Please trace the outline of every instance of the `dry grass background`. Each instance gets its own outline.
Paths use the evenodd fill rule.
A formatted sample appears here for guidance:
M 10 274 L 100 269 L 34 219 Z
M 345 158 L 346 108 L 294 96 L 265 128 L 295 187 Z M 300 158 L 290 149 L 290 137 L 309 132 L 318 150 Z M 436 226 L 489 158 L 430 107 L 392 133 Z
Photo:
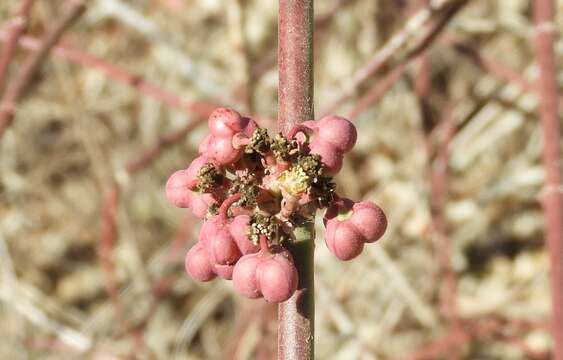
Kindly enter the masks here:
M 136 358 L 143 359 L 216 359 L 231 356 L 235 347 L 238 358 L 271 358 L 276 325 L 272 307 L 243 300 L 232 291 L 232 284 L 217 280 L 207 284 L 194 283 L 183 272 L 183 256 L 198 234 L 199 221 L 166 203 L 163 189 L 167 176 L 193 159 L 206 129 L 203 123 L 132 178 L 124 171 L 127 161 L 158 141 L 158 137 L 186 124 L 186 113 L 166 107 L 93 69 L 51 57 L 18 107 L 14 124 L 0 141 L 0 359 Z M 453 48 L 450 39 L 455 38 L 532 82 L 536 73 L 531 45 L 530 0 L 473 0 L 454 18 L 428 54 L 432 86 L 428 98 L 434 119 L 453 103 L 452 119 L 459 127 L 449 145 L 447 202 L 444 211 L 451 248 L 451 262 L 459 280 L 455 300 L 460 317 L 498 319 L 509 324 L 500 334 L 459 344 L 463 359 L 525 359 L 549 351 L 552 345 L 544 324 L 550 311 L 547 255 L 543 246 L 543 216 L 537 199 L 544 179 L 540 161 L 541 139 L 536 114 L 537 98 L 520 83 L 502 81 Z M 377 201 L 386 211 L 391 224 L 385 237 L 352 262 L 337 262 L 322 243 L 323 229 L 319 226 L 316 253 L 317 359 L 390 359 L 411 353 L 418 347 L 446 335 L 450 331 L 439 306 L 440 273 L 436 232 L 432 231 L 427 157 L 418 100 L 412 86 L 419 65 L 415 60 L 381 100 L 358 116 L 359 142 L 336 181 L 341 194 Z M 276 45 L 276 0 L 245 0 L 241 11 L 236 2 L 215 0 L 90 0 L 84 17 L 65 35 L 65 42 L 122 66 L 187 99 L 216 101 L 248 112 L 239 90 L 248 78 L 245 61 L 251 69 L 271 57 Z M 385 1 L 351 0 L 329 17 L 316 48 L 316 106 L 321 110 L 347 79 L 405 23 L 406 14 L 416 1 Z M 120 231 L 112 254 L 119 291 L 117 308 L 106 292 L 107 275 L 99 259 L 102 197 L 115 179 L 122 188 L 117 219 Z M 253 113 L 260 114 L 264 122 L 276 115 L 277 72 L 275 66 L 251 81 Z M 61 13 L 61 1 L 37 1 L 28 33 L 38 36 Z M 164 277 L 172 288 L 152 307 L 154 287 Z M 0 23 L 6 23 L 19 1 L 0 1 Z M 316 12 L 320 16 L 332 10 L 337 1 L 316 1 Z M 239 52 L 241 21 L 247 44 L 247 58 Z M 525 327 L 510 326 L 516 321 L 529 320 L 533 325 Z M 345 115 L 354 103 L 350 100 L 337 111 Z M 364 92 L 378 82 L 377 77 L 360 91 Z M 559 57 L 563 52 L 563 43 L 556 44 Z M 563 13 L 563 2 L 559 1 L 559 19 Z M 26 54 L 20 50 L 15 64 Z

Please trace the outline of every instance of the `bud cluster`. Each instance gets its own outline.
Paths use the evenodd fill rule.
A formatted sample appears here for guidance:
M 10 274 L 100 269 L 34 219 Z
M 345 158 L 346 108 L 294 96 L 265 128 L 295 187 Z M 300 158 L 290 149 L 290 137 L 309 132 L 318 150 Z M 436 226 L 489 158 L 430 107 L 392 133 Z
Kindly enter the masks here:
M 296 229 L 312 221 L 318 209 L 326 209 L 324 220 L 326 231 L 325 241 L 330 251 L 340 260 L 349 260 L 359 255 L 365 244 L 378 240 L 384 233 L 387 223 L 383 212 L 375 203 L 354 201 L 337 196 L 332 178 L 342 167 L 344 154 L 353 148 L 357 137 L 356 129 L 350 121 L 338 116 L 327 116 L 318 121 L 306 121 L 292 129 L 285 137 L 279 134 L 272 137 L 253 120 L 242 116 L 232 109 L 219 108 L 212 113 L 208 121 L 209 134 L 200 145 L 199 154 L 186 169 L 176 171 L 166 183 L 166 194 L 169 201 L 180 208 L 188 208 L 198 217 L 204 220 L 198 241 L 186 256 L 185 269 L 194 280 L 209 281 L 217 277 L 233 281 L 235 287 L 241 294 L 250 298 L 263 298 L 268 301 L 278 303 L 289 299 L 298 287 L 298 273 L 290 253 L 284 246 L 296 240 Z

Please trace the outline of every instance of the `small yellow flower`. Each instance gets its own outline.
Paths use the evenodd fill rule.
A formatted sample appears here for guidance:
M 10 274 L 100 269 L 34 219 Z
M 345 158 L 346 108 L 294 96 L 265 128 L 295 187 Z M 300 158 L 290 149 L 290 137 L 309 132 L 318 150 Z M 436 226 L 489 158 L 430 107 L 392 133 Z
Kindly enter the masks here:
M 287 170 L 283 171 L 278 178 L 278 184 L 280 188 L 289 194 L 295 197 L 299 197 L 308 191 L 309 187 L 310 178 L 306 173 L 301 166 L 297 165 Z

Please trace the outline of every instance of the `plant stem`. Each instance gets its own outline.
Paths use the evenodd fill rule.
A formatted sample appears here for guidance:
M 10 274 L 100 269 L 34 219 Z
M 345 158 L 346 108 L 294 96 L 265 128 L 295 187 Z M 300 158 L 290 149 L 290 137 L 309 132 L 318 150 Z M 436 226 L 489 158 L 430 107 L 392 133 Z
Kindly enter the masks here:
M 553 43 L 555 28 L 553 16 L 555 11 L 553 0 L 534 0 L 535 49 L 539 72 L 537 87 L 540 99 L 539 110 L 540 122 L 543 134 L 543 160 L 545 171 L 545 186 L 543 191 L 542 202 L 546 219 L 545 224 L 545 238 L 551 261 L 551 280 L 552 306 L 553 312 L 551 321 L 554 340 L 554 359 L 563 360 L 563 227 L 563 202 L 561 188 L 561 176 L 560 131 L 558 115 L 558 103 L 557 76 Z
M 34 0 L 22 0 L 15 16 L 10 22 L 9 26 L 9 33 L 5 42 L 2 48 L 2 51 L 0 57 L 0 95 L 4 88 L 10 65 L 13 59 L 19 38 L 25 32 L 27 27 L 32 6 L 33 6 Z
M 278 43 L 279 88 L 278 95 L 279 102 L 278 123 L 279 129 L 284 135 L 299 122 L 314 119 L 313 97 L 313 0 L 279 0 Z M 309 231 L 310 235 L 296 241 L 288 247 L 292 254 L 299 273 L 299 287 L 295 294 L 287 301 L 279 305 L 278 316 L 278 360 L 301 360 L 314 359 L 314 231 Z
M 13 81 L 7 88 L 0 102 L 0 137 L 12 121 L 15 110 L 16 104 L 43 64 L 46 60 L 51 50 L 58 42 L 63 35 L 78 19 L 84 12 L 86 8 L 85 1 L 81 0 L 72 0 L 66 11 L 57 22 L 56 21 L 43 38 L 37 51 L 29 55 L 24 61 L 18 73 Z
M 73 63 L 99 71 L 113 81 L 124 84 L 138 91 L 141 95 L 153 98 L 167 107 L 180 110 L 198 117 L 207 118 L 214 109 L 220 106 L 219 103 L 200 101 L 192 101 L 183 98 L 146 79 L 141 75 L 133 72 L 126 68 L 94 55 L 74 46 L 59 43 L 52 49 L 52 54 Z M 23 49 L 36 52 L 41 48 L 41 40 L 30 36 L 21 36 L 19 39 L 19 46 Z M 0 41 L 7 42 L 7 36 L 4 32 L 0 31 Z

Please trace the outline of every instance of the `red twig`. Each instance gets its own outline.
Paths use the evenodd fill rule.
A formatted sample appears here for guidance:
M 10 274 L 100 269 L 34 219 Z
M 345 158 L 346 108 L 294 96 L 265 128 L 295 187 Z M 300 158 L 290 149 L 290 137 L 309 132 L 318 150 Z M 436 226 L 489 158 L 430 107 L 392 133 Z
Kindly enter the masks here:
M 449 152 L 448 147 L 454 132 L 454 126 L 452 122 L 452 108 L 448 107 L 444 111 L 439 128 L 441 131 L 441 138 L 438 150 L 432 166 L 429 165 L 430 171 L 431 195 L 431 209 L 434 230 L 438 238 L 439 259 L 441 270 L 443 277 L 441 293 L 441 303 L 445 317 L 449 321 L 451 326 L 454 326 L 458 317 L 456 305 L 457 281 L 457 277 L 451 265 L 451 247 L 450 240 L 447 234 L 446 222 L 444 215 L 447 197 L 447 183 L 448 173 L 447 169 L 448 165 Z
M 42 39 L 37 51 L 28 55 L 12 83 L 8 86 L 4 95 L 0 103 L 0 136 L 2 136 L 3 132 L 12 122 L 16 104 L 31 81 L 47 58 L 49 53 L 63 35 L 78 19 L 85 9 L 84 1 L 80 0 L 72 0 L 68 8 L 59 20 L 56 22 Z
M 477 50 L 465 44 L 458 42 L 454 42 L 453 45 L 455 50 L 468 58 L 494 78 L 500 81 L 519 86 L 523 91 L 530 92 L 536 92 L 536 84 L 533 82 L 528 80 L 517 70 L 510 68 L 506 65 L 499 62 L 495 59 L 485 56 Z M 558 105 L 561 109 L 563 102 L 563 95 L 558 95 Z
M 22 0 L 14 18 L 9 21 L 8 27 L 9 29 L 7 39 L 4 44 L 0 56 L 0 96 L 4 88 L 10 64 L 14 56 L 18 41 L 20 37 L 26 30 L 31 10 L 34 0 Z
M 178 129 L 164 135 L 159 138 L 154 145 L 141 152 L 141 155 L 127 163 L 126 168 L 128 175 L 133 175 L 149 165 L 161 155 L 162 151 L 174 145 L 178 142 L 185 138 L 188 133 L 204 119 L 202 118 L 192 120 L 188 120 L 185 125 Z
M 511 320 L 497 319 L 490 317 L 470 320 L 465 318 L 460 325 L 463 331 L 450 331 L 442 337 L 422 346 L 407 356 L 400 357 L 401 360 L 431 360 L 443 357 L 453 347 L 460 347 L 475 340 L 493 338 L 507 341 L 514 344 L 514 337 L 507 336 L 502 333 L 510 326 L 514 326 L 516 330 L 520 332 L 527 331 L 537 328 L 542 328 L 542 323 L 534 323 L 524 320 Z M 534 356 L 545 355 L 534 352 Z M 526 353 L 530 349 L 521 349 Z M 516 346 L 521 348 L 520 344 Z
M 54 48 L 53 53 L 58 56 L 74 63 L 99 70 L 112 80 L 129 86 L 137 90 L 141 94 L 156 99 L 168 107 L 178 109 L 194 116 L 194 120 L 188 120 L 184 126 L 160 137 L 154 145 L 142 152 L 140 156 L 130 161 L 126 167 L 128 174 L 132 175 L 147 166 L 159 157 L 163 150 L 182 140 L 200 121 L 208 116 L 219 105 L 211 102 L 189 102 L 155 84 L 143 79 L 142 76 L 133 73 L 128 70 L 82 50 L 65 44 L 60 44 Z M 39 40 L 25 35 L 19 42 L 21 47 L 37 52 L 41 44 Z
M 206 117 L 215 108 L 219 105 L 213 103 L 203 102 L 190 102 L 164 89 L 158 85 L 146 80 L 140 75 L 133 73 L 125 68 L 86 52 L 78 48 L 65 44 L 59 44 L 53 50 L 53 54 L 76 64 L 99 70 L 112 80 L 126 85 L 135 89 L 141 94 L 157 100 L 166 106 L 193 114 L 199 117 Z M 19 45 L 23 48 L 37 52 L 41 44 L 40 40 L 29 36 L 25 36 L 20 38 Z M 6 37 L 4 34 L 0 34 L 0 38 Z
M 545 237 L 548 250 L 550 255 L 551 267 L 552 319 L 554 343 L 554 359 L 563 360 L 563 206 L 561 174 L 560 133 L 558 113 L 557 75 L 554 51 L 554 35 L 555 31 L 554 14 L 554 4 L 552 0 L 534 0 L 535 50 L 539 71 L 537 86 L 540 100 L 539 114 L 543 136 L 543 162 L 545 170 L 545 186 L 543 190 L 542 203 L 546 219 Z
M 279 0 L 278 47 L 279 84 L 278 95 L 279 102 L 278 121 L 279 130 L 285 134 L 298 123 L 314 118 L 313 99 L 313 0 Z M 293 296 L 286 302 L 279 305 L 278 316 L 278 360 L 302 360 L 314 358 L 314 285 L 313 268 L 314 238 L 293 243 L 290 249 L 293 255 L 299 274 L 299 288 Z
M 377 83 L 373 88 L 360 98 L 348 114 L 349 120 L 354 120 L 369 108 L 378 102 L 393 86 L 406 71 L 408 63 L 403 63 L 398 66 L 387 74 L 380 80 Z
M 415 56 L 429 46 L 449 21 L 463 6 L 468 0 L 444 0 L 432 2 L 432 5 L 421 10 L 409 19 L 402 30 L 396 34 L 361 68 L 353 75 L 350 81 L 346 83 L 338 94 L 325 106 L 321 112 L 321 116 L 334 112 L 344 101 L 353 96 L 357 89 L 376 73 L 390 63 L 399 53 L 403 54 L 397 62 L 398 64 L 402 63 Z
M 264 302 L 257 303 L 246 301 L 241 310 L 232 332 L 232 336 L 228 343 L 223 357 L 224 359 L 235 360 L 241 358 L 240 351 L 240 346 L 246 334 L 250 328 L 258 323 L 258 327 L 260 331 L 260 340 L 256 345 L 252 352 L 252 359 L 270 360 L 275 358 L 275 350 L 274 341 L 270 341 L 272 336 L 269 330 L 271 322 L 275 320 L 276 316 L 276 309 L 275 304 Z
M 67 44 L 59 44 L 53 50 L 53 54 L 74 63 L 99 70 L 112 80 L 134 88 L 141 94 L 155 99 L 168 107 L 178 109 L 194 116 L 194 120 L 188 120 L 184 126 L 160 137 L 154 145 L 142 152 L 140 156 L 130 161 L 126 167 L 128 174 L 132 175 L 150 164 L 159 157 L 163 150 L 182 140 L 201 120 L 209 115 L 219 105 L 211 102 L 200 102 L 196 101 L 190 102 L 146 80 L 141 76 L 133 73 L 123 67 L 111 63 L 103 59 Z M 41 48 L 41 41 L 28 35 L 20 38 L 19 45 L 28 50 L 37 51 Z M 6 38 L 6 34 L 0 34 L 0 38 Z
M 495 78 L 501 81 L 516 84 L 526 91 L 534 91 L 534 84 L 526 79 L 518 72 L 510 68 L 509 67 L 481 54 L 479 51 L 468 45 L 458 42 L 457 42 L 452 45 L 456 51 L 470 59 L 474 63 Z
M 437 240 L 436 246 L 441 278 L 439 296 L 441 311 L 448 323 L 450 333 L 459 333 L 459 339 L 467 337 L 460 324 L 456 303 L 457 293 L 457 276 L 451 265 L 451 245 L 447 230 L 447 226 L 444 212 L 447 201 L 448 185 L 448 174 L 449 144 L 454 133 L 454 125 L 452 121 L 452 106 L 448 106 L 443 110 L 439 124 L 436 128 L 439 138 L 434 146 L 432 141 L 433 127 L 433 118 L 431 106 L 428 100 L 431 88 L 430 61 L 428 54 L 424 53 L 420 55 L 419 67 L 414 84 L 414 89 L 418 99 L 420 107 L 423 131 L 428 158 L 427 171 L 430 188 L 430 211 L 433 231 Z M 447 359 L 456 359 L 460 356 L 454 341 L 447 355 Z
M 121 316 L 122 308 L 119 298 L 118 287 L 114 269 L 113 254 L 114 246 L 118 236 L 117 221 L 117 215 L 120 192 L 120 188 L 115 183 L 105 195 L 102 207 L 102 229 L 101 240 L 99 244 L 99 257 L 103 268 L 106 274 L 106 290 L 116 310 L 118 316 Z

